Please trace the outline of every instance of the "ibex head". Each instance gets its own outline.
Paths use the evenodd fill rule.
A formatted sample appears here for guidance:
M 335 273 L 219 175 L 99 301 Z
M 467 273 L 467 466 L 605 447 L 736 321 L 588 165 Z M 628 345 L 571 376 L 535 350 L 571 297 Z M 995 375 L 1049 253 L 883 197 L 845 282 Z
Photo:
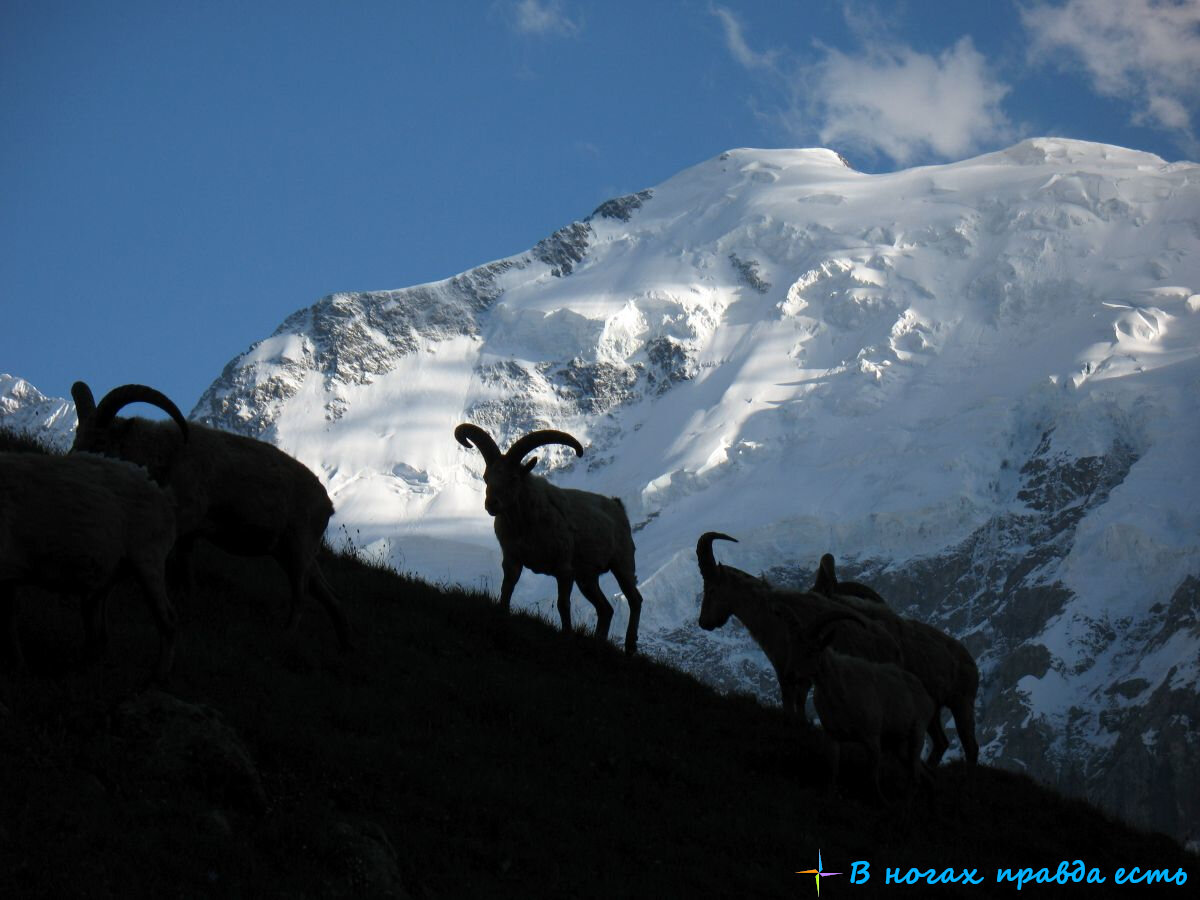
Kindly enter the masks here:
M 523 458 L 538 447 L 554 444 L 560 444 L 573 448 L 578 456 L 582 456 L 583 448 L 579 441 L 565 432 L 554 430 L 538 430 L 525 435 L 514 443 L 506 453 L 501 453 L 494 439 L 481 427 L 464 422 L 455 429 L 454 436 L 461 445 L 478 449 L 485 461 L 484 479 L 486 484 L 485 509 L 492 517 L 501 514 L 515 505 L 525 479 L 537 462 L 536 456 L 525 463 Z

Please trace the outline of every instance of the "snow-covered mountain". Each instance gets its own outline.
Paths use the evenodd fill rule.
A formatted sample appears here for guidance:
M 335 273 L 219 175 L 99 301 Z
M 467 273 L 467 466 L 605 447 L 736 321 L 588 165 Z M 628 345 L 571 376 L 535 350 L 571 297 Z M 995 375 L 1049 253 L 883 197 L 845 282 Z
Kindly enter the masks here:
M 47 397 L 27 381 L 12 375 L 0 373 L 0 424 L 17 432 L 25 432 L 37 435 L 49 445 L 65 451 L 73 443 L 76 418 L 73 403 L 69 400 Z
M 482 501 L 481 458 L 453 441 L 453 426 L 468 420 L 489 429 L 503 447 L 530 428 L 553 427 L 573 432 L 588 448 L 581 460 L 547 447 L 540 465 L 556 483 L 620 496 L 635 523 L 643 595 L 642 646 L 719 685 L 777 695 L 766 661 L 737 626 L 709 635 L 696 626 L 700 581 L 693 550 L 700 532 L 721 529 L 741 542 L 717 545 L 719 559 L 788 584 L 808 584 L 821 553 L 834 552 L 844 577 L 870 581 L 901 611 L 940 625 L 969 644 L 983 672 L 979 711 L 982 757 L 1088 796 L 1133 821 L 1196 839 L 1200 730 L 1200 485 L 1194 460 L 1200 429 L 1200 167 L 1117 147 L 1037 138 L 965 162 L 880 175 L 859 174 L 829 150 L 734 150 L 685 171 L 655 188 L 612 200 L 523 253 L 436 283 L 381 293 L 335 294 L 296 314 L 230 364 L 200 400 L 193 418 L 277 442 L 323 477 L 337 508 L 332 535 L 433 580 L 498 589 L 499 554 Z M 515 602 L 552 611 L 553 581 L 526 572 Z M 577 597 L 576 618 L 588 622 L 592 608 Z M 621 604 L 612 634 L 624 633 Z

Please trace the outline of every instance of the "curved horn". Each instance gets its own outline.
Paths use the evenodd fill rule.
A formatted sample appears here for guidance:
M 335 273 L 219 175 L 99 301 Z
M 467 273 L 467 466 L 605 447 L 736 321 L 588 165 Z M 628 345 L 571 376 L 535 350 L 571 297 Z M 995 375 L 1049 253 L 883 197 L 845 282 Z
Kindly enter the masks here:
M 518 462 L 535 449 L 550 444 L 560 444 L 568 446 L 575 450 L 577 456 L 583 456 L 583 448 L 579 441 L 569 434 L 556 430 L 538 430 L 525 435 L 515 442 L 506 453 L 506 457 Z
M 76 381 L 71 388 L 71 395 L 77 410 L 77 420 L 82 421 L 95 415 L 96 407 L 94 397 L 90 388 L 84 381 Z
M 145 385 L 135 384 L 127 384 L 111 389 L 95 407 L 94 425 L 99 428 L 106 427 L 123 407 L 135 402 L 143 402 L 154 406 L 166 412 L 178 425 L 186 442 L 189 434 L 188 423 L 179 409 L 170 399 L 160 392 Z
M 699 567 L 702 577 L 706 582 L 717 577 L 719 567 L 715 560 L 712 545 L 714 540 L 725 540 L 737 543 L 737 539 L 720 532 L 705 532 L 698 540 L 696 547 L 696 553 Z
M 836 593 L 838 584 L 835 571 L 835 564 L 833 554 L 826 553 L 821 557 L 812 592 L 828 595 Z
M 456 427 L 454 431 L 454 437 L 463 447 L 478 449 L 485 461 L 489 464 L 501 456 L 500 450 L 492 437 L 483 429 L 475 424 L 463 423 Z

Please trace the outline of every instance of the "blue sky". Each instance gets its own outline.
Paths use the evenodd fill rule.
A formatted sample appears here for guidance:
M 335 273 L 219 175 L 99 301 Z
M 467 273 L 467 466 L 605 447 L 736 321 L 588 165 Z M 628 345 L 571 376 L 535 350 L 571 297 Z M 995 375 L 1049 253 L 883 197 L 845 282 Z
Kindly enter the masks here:
M 188 410 L 226 363 L 297 310 L 334 291 L 391 289 L 438 279 L 527 248 L 610 197 L 654 185 L 687 167 L 733 147 L 829 146 L 870 173 L 964 158 L 1043 134 L 1133 146 L 1171 160 L 1200 158 L 1200 0 L 1030 0 L 867 2 L 656 0 L 349 1 L 0 0 L 0 371 L 25 377 L 46 393 L 65 397 L 73 380 L 84 377 L 98 392 L 127 381 L 151 382 Z

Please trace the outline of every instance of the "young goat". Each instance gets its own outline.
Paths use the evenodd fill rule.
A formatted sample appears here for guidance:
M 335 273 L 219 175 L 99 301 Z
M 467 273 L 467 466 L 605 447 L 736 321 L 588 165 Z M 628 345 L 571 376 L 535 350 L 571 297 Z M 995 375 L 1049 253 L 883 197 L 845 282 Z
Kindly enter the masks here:
M 936 706 L 917 677 L 895 665 L 875 662 L 832 650 L 830 627 L 840 619 L 850 619 L 865 623 L 856 612 L 834 612 L 811 624 L 786 603 L 774 603 L 771 610 L 787 627 L 791 649 L 789 665 L 799 676 L 810 678 L 814 686 L 814 703 L 824 729 L 833 740 L 830 746 L 830 789 L 836 789 L 841 742 L 858 742 L 866 748 L 872 785 L 877 799 L 883 800 L 880 782 L 882 747 L 893 743 L 911 775 L 910 787 L 915 789 L 923 773 L 921 751 L 928 726 L 936 714 Z
M 973 765 L 978 757 L 974 708 L 979 682 L 978 668 L 971 654 L 961 642 L 929 624 L 897 615 L 885 605 L 842 595 L 837 600 L 884 628 L 895 640 L 902 652 L 902 667 L 916 676 L 933 699 L 939 712 L 932 722 L 929 733 L 933 742 L 927 762 L 931 768 L 937 766 L 950 744 L 940 722 L 940 709 L 949 708 L 953 717 L 966 762 Z
M 91 390 L 81 381 L 71 387 L 79 421 L 72 452 L 90 451 L 127 460 L 146 467 L 158 483 L 171 488 L 176 499 L 179 543 L 176 548 L 180 569 L 190 578 L 190 555 L 195 539 L 202 538 L 235 555 L 273 557 L 286 572 L 292 590 L 288 630 L 296 632 L 303 596 L 311 589 L 332 620 L 343 650 L 351 647 L 349 628 L 339 602 L 321 572 L 315 557 L 333 507 L 324 488 L 311 470 L 271 444 L 185 421 L 175 404 L 158 391 L 142 385 L 126 385 L 113 389 L 96 405 Z M 124 406 L 141 401 L 164 410 L 191 435 L 186 443 L 171 423 L 116 416 Z
M 99 655 L 107 642 L 105 599 L 114 582 L 128 569 L 139 580 L 161 636 L 155 673 L 158 680 L 165 680 L 172 666 L 175 646 L 176 616 L 166 591 L 165 567 L 176 533 L 172 499 L 138 466 L 85 453 L 64 457 L 34 453 L 0 453 L 0 623 L 5 628 L 9 655 L 15 668 L 24 668 L 16 621 L 15 587 L 30 584 L 84 595 L 85 649 Z
M 835 600 L 809 592 L 775 588 L 762 579 L 730 566 L 716 563 L 712 548 L 713 540 L 737 540 L 723 533 L 707 532 L 698 539 L 696 550 L 698 565 L 705 585 L 699 619 L 700 626 L 708 632 L 722 627 L 732 615 L 739 619 L 768 658 L 778 678 L 783 709 L 802 715 L 812 678 L 790 668 L 790 643 L 785 623 L 771 612 L 772 604 L 786 605 L 807 622 L 832 613 L 844 613 L 844 607 Z M 863 627 L 833 626 L 830 638 L 838 650 L 884 662 L 900 662 L 901 656 L 895 642 L 882 627 L 865 621 Z
M 634 544 L 628 517 L 620 500 L 585 491 L 560 488 L 531 472 L 538 459 L 522 460 L 536 448 L 550 444 L 563 444 L 582 456 L 583 447 L 573 436 L 557 430 L 537 430 L 519 439 L 503 454 L 491 436 L 480 427 L 466 422 L 455 429 L 454 436 L 461 445 L 478 449 L 485 461 L 485 509 L 494 519 L 494 530 L 502 551 L 501 605 L 508 610 L 514 588 L 524 568 L 557 579 L 557 606 L 564 632 L 571 628 L 570 596 L 574 583 L 597 611 L 596 637 L 607 641 L 614 610 L 599 585 L 599 575 L 611 571 L 628 602 L 630 611 L 624 650 L 632 655 L 636 646 L 642 599 L 637 587 Z

